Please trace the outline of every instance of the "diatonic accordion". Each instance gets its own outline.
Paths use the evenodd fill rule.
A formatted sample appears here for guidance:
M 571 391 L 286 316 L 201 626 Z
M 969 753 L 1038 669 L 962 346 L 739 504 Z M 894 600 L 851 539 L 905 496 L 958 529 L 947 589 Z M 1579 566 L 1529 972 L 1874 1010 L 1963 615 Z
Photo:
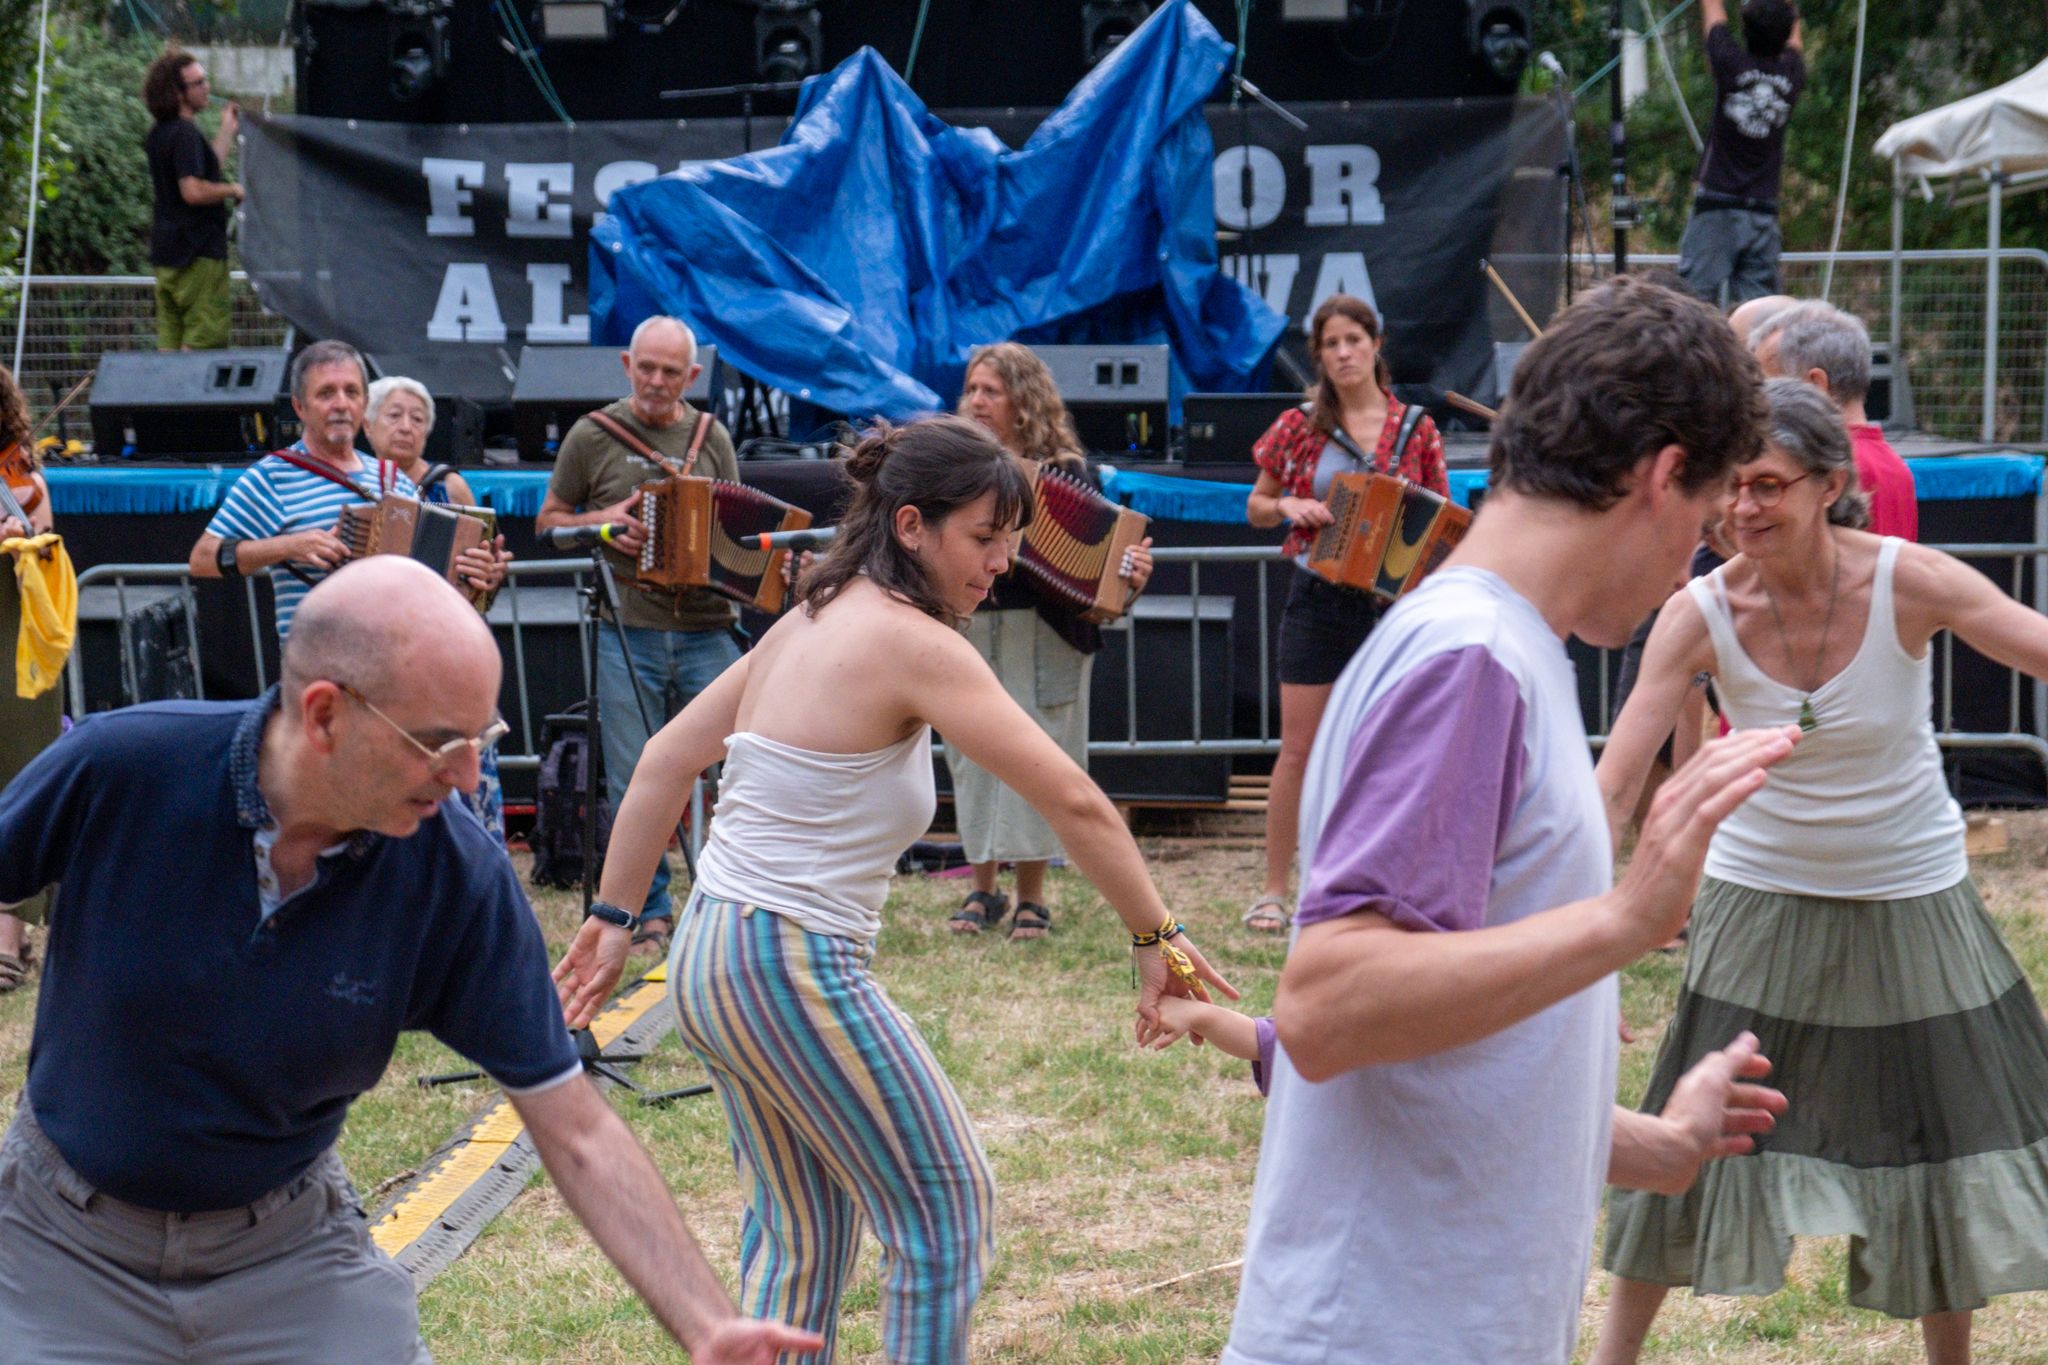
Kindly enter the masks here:
M 768 613 L 780 611 L 786 590 L 782 564 L 788 551 L 762 549 L 758 538 L 764 533 L 804 529 L 811 524 L 811 514 L 756 489 L 728 481 L 680 475 L 638 486 L 639 515 L 647 533 L 640 553 L 637 580 L 644 585 L 662 588 L 704 587 Z
M 1052 595 L 1077 609 L 1083 620 L 1099 623 L 1114 619 L 1127 610 L 1134 593 L 1122 570 L 1125 552 L 1144 539 L 1150 518 L 1108 500 L 1082 480 L 1039 462 L 1033 465 L 1035 515 L 1022 532 L 1017 557 L 1018 567 Z
M 1329 581 L 1371 593 L 1388 603 L 1414 588 L 1448 556 L 1462 538 L 1473 514 L 1430 490 L 1401 478 L 1374 472 L 1336 474 L 1325 501 L 1332 514 L 1333 522 L 1317 531 L 1308 550 L 1307 567 Z
M 427 503 L 400 494 L 385 494 L 376 501 L 343 505 L 335 532 L 353 557 L 380 554 L 403 554 L 442 574 L 481 611 L 489 604 L 490 592 L 471 587 L 459 577 L 456 559 L 462 552 L 485 544 L 496 535 L 496 516 L 492 509 Z

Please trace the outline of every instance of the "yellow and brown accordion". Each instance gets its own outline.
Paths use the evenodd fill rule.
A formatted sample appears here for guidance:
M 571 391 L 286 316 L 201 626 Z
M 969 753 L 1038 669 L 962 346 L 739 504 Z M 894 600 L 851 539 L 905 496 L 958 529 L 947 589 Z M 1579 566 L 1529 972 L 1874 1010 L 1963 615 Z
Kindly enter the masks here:
M 1335 475 L 1326 500 L 1334 521 L 1317 531 L 1308 550 L 1307 567 L 1331 582 L 1371 593 L 1388 603 L 1411 590 L 1442 563 L 1460 541 L 1471 520 L 1472 513 L 1428 489 L 1397 477 L 1376 473 L 1359 472 Z
M 1018 567 L 1059 600 L 1073 606 L 1084 620 L 1101 624 L 1126 612 L 1135 593 L 1121 571 L 1125 552 L 1144 538 L 1150 518 L 1110 501 L 1085 482 L 1041 462 L 1033 465 L 1034 515 L 1022 532 L 1017 555 Z
M 758 538 L 764 533 L 804 529 L 812 523 L 811 513 L 739 483 L 692 476 L 674 476 L 638 486 L 639 516 L 646 530 L 636 578 L 641 584 L 659 588 L 703 587 L 768 613 L 780 611 L 785 593 L 783 562 L 788 551 L 761 549 Z
M 481 546 L 496 537 L 496 516 L 492 509 L 427 503 L 398 494 L 386 494 L 374 503 L 365 502 L 343 505 L 335 533 L 353 557 L 380 554 L 403 554 L 442 574 L 480 610 L 487 608 L 491 593 L 474 588 L 460 579 L 455 559 L 463 551 Z

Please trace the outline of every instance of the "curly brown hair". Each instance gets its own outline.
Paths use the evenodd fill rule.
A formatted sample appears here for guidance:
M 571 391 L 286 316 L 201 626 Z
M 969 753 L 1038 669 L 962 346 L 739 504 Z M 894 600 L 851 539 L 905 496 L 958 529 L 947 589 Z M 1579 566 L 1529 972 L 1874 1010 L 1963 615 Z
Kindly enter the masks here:
M 1322 372 L 1320 354 L 1325 328 L 1335 318 L 1342 317 L 1357 323 L 1375 343 L 1375 379 L 1379 387 L 1390 394 L 1392 389 L 1391 371 L 1386 356 L 1383 328 L 1375 310 L 1361 298 L 1340 293 L 1331 295 L 1313 312 L 1310 330 L 1310 357 L 1317 374 L 1317 382 L 1305 393 L 1310 402 L 1310 420 L 1317 430 L 1327 434 L 1334 431 L 1341 421 L 1342 407 L 1333 381 Z
M 17 443 L 22 443 L 32 467 L 37 463 L 33 450 L 28 447 L 26 440 L 31 427 L 25 396 L 11 372 L 4 366 L 0 366 L 0 452 Z
M 155 120 L 162 122 L 180 117 L 183 111 L 184 81 L 183 73 L 186 68 L 197 63 L 199 59 L 189 51 L 174 48 L 167 51 L 152 62 L 145 75 L 141 91 L 144 103 Z
M 1084 462 L 1080 441 L 1069 413 L 1043 360 L 1024 344 L 1008 341 L 979 347 L 971 353 L 965 373 L 970 376 L 977 366 L 987 365 L 1002 384 L 1017 415 L 1017 439 L 1025 457 L 1070 468 Z M 965 415 L 964 394 L 960 412 Z
M 1729 470 L 1761 454 L 1768 414 L 1759 366 L 1718 312 L 1688 293 L 1638 277 L 1622 276 L 1582 295 L 1531 343 L 1517 365 L 1491 439 L 1491 487 L 1605 511 L 1624 497 L 1638 462 L 1670 444 L 1686 452 L 1677 481 L 1690 495 L 1725 479 Z

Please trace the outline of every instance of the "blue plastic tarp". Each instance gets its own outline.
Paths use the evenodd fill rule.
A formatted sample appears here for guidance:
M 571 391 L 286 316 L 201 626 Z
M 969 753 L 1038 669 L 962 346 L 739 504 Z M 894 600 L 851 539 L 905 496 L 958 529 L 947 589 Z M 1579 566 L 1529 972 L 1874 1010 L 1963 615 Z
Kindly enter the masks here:
M 867 48 L 806 85 L 796 116 L 777 148 L 704 164 L 615 192 L 591 238 L 590 315 L 594 340 L 624 343 L 639 320 L 659 311 L 682 317 L 744 372 L 829 410 L 902 419 L 937 408 L 957 389 L 971 349 L 994 340 L 1168 342 L 1188 383 L 1208 391 L 1244 391 L 1260 374 L 1286 320 L 1217 266 L 1212 192 L 1213 146 L 1201 106 L 1227 68 L 1232 49 L 1186 0 L 1162 7 L 1074 90 L 1020 150 L 1007 150 L 989 130 L 954 127 L 935 117 L 877 53 Z

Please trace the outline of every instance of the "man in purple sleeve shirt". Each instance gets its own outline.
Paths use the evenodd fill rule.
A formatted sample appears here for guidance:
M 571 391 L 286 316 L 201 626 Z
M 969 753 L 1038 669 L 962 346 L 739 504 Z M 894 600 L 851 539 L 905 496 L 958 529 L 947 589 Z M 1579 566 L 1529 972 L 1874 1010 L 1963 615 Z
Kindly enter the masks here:
M 1790 731 L 1741 732 L 1711 744 L 1663 787 L 1620 886 L 1564 638 L 1618 647 L 1677 579 L 1731 468 L 1759 453 L 1764 413 L 1758 370 L 1718 314 L 1676 290 L 1624 277 L 1581 298 L 1524 355 L 1493 437 L 1491 494 L 1467 538 L 1441 571 L 1391 611 L 1340 679 L 1316 741 L 1304 791 L 1301 846 L 1309 855 L 1293 950 L 1279 986 L 1268 1112 L 1229 1363 L 1291 1365 L 1311 1361 L 1560 1365 L 1570 1357 L 1602 1183 L 1683 1190 L 1706 1158 L 1746 1150 L 1783 1099 L 1752 1082 L 1768 1070 L 1747 1034 L 1694 1070 L 1660 1117 L 1615 1108 L 1618 1009 L 1615 970 L 1671 938 L 1686 917 L 1711 833 L 1797 739 Z

